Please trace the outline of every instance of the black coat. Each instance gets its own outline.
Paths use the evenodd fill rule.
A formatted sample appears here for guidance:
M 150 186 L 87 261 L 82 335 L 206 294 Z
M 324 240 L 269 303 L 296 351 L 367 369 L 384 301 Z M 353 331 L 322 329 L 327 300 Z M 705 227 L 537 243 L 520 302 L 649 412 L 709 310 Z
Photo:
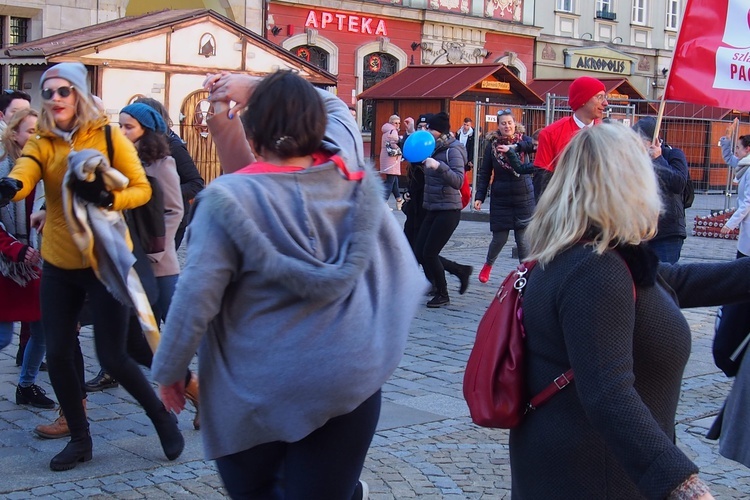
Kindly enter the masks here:
M 193 160 L 179 136 L 170 131 L 167 135 L 170 151 L 170 155 L 174 158 L 178 175 L 180 180 L 184 209 L 184 215 L 178 230 L 183 230 L 189 221 L 190 203 L 195 197 L 205 186 L 204 180 L 201 176 Z
M 674 443 L 676 413 L 684 368 L 690 355 L 691 333 L 680 307 L 703 307 L 750 298 L 747 276 L 750 271 L 750 258 L 715 264 L 658 264 L 657 284 L 640 283 L 641 270 L 612 251 L 597 256 L 589 246 L 577 245 L 557 256 L 543 268 L 537 265 L 529 274 L 523 302 L 523 322 L 526 330 L 527 382 L 530 394 L 536 394 L 572 366 L 575 373 L 574 382 L 526 417 L 520 426 L 510 431 L 510 452 L 513 499 L 662 499 L 698 469 Z
M 483 159 L 477 173 L 476 193 L 475 199 L 484 202 L 488 193 L 491 177 L 494 172 L 491 188 L 490 211 L 490 228 L 492 232 L 526 228 L 535 208 L 534 193 L 530 175 L 517 175 L 501 166 L 492 152 L 492 141 L 489 140 L 485 149 Z M 523 140 L 516 145 L 522 164 L 525 159 L 525 155 L 533 151 L 533 147 L 530 136 L 523 136 Z
M 687 183 L 688 175 L 688 167 L 685 155 L 681 150 L 662 144 L 662 155 L 652 161 L 659 180 L 661 191 L 661 197 L 664 208 L 658 222 L 658 231 L 653 240 L 678 236 L 684 239 L 687 235 L 686 230 L 685 210 L 683 200 L 683 192 Z

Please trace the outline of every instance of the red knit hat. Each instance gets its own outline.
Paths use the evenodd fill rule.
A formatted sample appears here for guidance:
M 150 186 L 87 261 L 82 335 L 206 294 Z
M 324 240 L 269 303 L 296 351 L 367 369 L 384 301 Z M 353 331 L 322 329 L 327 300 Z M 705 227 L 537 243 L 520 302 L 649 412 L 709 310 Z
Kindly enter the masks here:
M 575 111 L 580 108 L 590 99 L 595 95 L 602 91 L 606 91 L 604 84 L 599 80 L 595 78 L 587 76 L 583 76 L 574 80 L 570 85 L 568 95 L 569 105 L 573 111 Z

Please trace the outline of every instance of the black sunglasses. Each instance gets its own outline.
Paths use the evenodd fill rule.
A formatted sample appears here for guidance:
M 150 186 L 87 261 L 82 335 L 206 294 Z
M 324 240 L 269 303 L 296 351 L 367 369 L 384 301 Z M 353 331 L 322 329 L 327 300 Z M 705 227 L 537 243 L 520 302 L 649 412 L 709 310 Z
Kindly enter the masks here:
M 72 91 L 74 90 L 74 86 L 62 86 L 55 89 L 45 88 L 41 90 L 41 95 L 44 100 L 51 100 L 53 96 L 57 93 L 60 97 L 65 98 L 71 95 Z
M 498 111 L 497 114 L 498 116 L 511 115 L 512 113 L 511 109 L 507 108 L 506 109 Z

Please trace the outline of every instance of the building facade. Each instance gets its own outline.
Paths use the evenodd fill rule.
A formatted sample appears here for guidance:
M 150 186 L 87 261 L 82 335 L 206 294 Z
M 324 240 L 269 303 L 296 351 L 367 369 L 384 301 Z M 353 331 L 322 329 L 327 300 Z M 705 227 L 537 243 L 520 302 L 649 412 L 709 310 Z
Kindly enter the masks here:
M 672 55 L 677 39 L 677 32 L 687 0 L 549 0 L 555 5 L 552 9 L 538 1 L 535 12 L 535 23 L 543 27 L 536 46 L 535 56 L 534 77 L 540 79 L 563 78 L 574 78 L 584 74 L 607 77 L 626 77 L 644 97 L 654 99 L 661 97 L 671 63 Z
M 114 19 L 169 8 L 210 8 L 285 49 L 337 76 L 338 82 L 334 90 L 346 102 L 357 107 L 358 118 L 364 134 L 372 128 L 370 103 L 358 101 L 357 96 L 366 89 L 411 64 L 453 64 L 504 63 L 525 83 L 537 79 L 568 79 L 583 75 L 627 78 L 643 97 L 656 98 L 662 93 L 686 0 L 341 0 L 334 3 L 321 0 L 103 0 L 0 0 L 0 38 L 3 48 L 22 42 L 73 30 Z M 4 88 L 18 88 L 18 64 L 7 64 L 0 67 L 0 80 Z

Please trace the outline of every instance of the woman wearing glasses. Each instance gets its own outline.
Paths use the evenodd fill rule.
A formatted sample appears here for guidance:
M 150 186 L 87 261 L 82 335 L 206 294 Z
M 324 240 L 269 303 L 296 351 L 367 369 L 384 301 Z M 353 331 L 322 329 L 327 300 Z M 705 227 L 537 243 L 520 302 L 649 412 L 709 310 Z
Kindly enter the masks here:
M 61 63 L 47 70 L 41 78 L 43 104 L 35 136 L 30 138 L 9 176 L 0 180 L 0 203 L 25 198 L 40 180 L 44 180 L 47 212 L 42 253 L 44 261 L 41 288 L 42 323 L 45 332 L 50 379 L 68 426 L 71 438 L 66 447 L 50 461 L 50 468 L 56 471 L 67 470 L 92 458 L 92 442 L 85 410 L 84 371 L 81 358 L 74 355 L 78 345 L 76 326 L 85 296 L 89 296 L 94 318 L 94 336 L 97 354 L 101 363 L 144 408 L 157 430 L 165 453 L 169 459 L 177 458 L 185 445 L 174 416 L 166 410 L 136 363 L 126 352 L 126 330 L 129 308 L 116 300 L 95 273 L 90 253 L 79 251 L 66 220 L 63 203 L 64 177 L 69 169 L 68 160 L 70 152 L 97 150 L 102 155 L 94 160 L 108 156 L 105 127 L 109 120 L 96 106 L 88 89 L 86 68 L 81 63 Z M 135 149 L 117 127 L 111 129 L 114 168 L 127 178 L 127 188 L 108 191 L 100 174 L 92 181 L 74 180 L 70 187 L 78 200 L 108 210 L 123 210 L 143 205 L 151 195 L 151 188 Z M 128 248 L 132 244 L 127 236 Z
M 533 139 L 516 131 L 516 124 L 511 109 L 505 109 L 498 112 L 497 121 L 498 129 L 489 135 L 482 162 L 478 170 L 477 187 L 474 208 L 479 211 L 487 195 L 491 177 L 494 172 L 491 188 L 490 213 L 490 228 L 493 236 L 488 251 L 485 263 L 479 275 L 479 281 L 485 283 L 489 280 L 493 264 L 507 241 L 510 230 L 513 230 L 518 252 L 519 261 L 523 261 L 528 252 L 524 237 L 525 228 L 534 210 L 535 206 L 531 176 L 527 174 L 519 174 L 516 170 L 522 171 L 520 166 L 528 162 L 528 155 L 534 152 Z

